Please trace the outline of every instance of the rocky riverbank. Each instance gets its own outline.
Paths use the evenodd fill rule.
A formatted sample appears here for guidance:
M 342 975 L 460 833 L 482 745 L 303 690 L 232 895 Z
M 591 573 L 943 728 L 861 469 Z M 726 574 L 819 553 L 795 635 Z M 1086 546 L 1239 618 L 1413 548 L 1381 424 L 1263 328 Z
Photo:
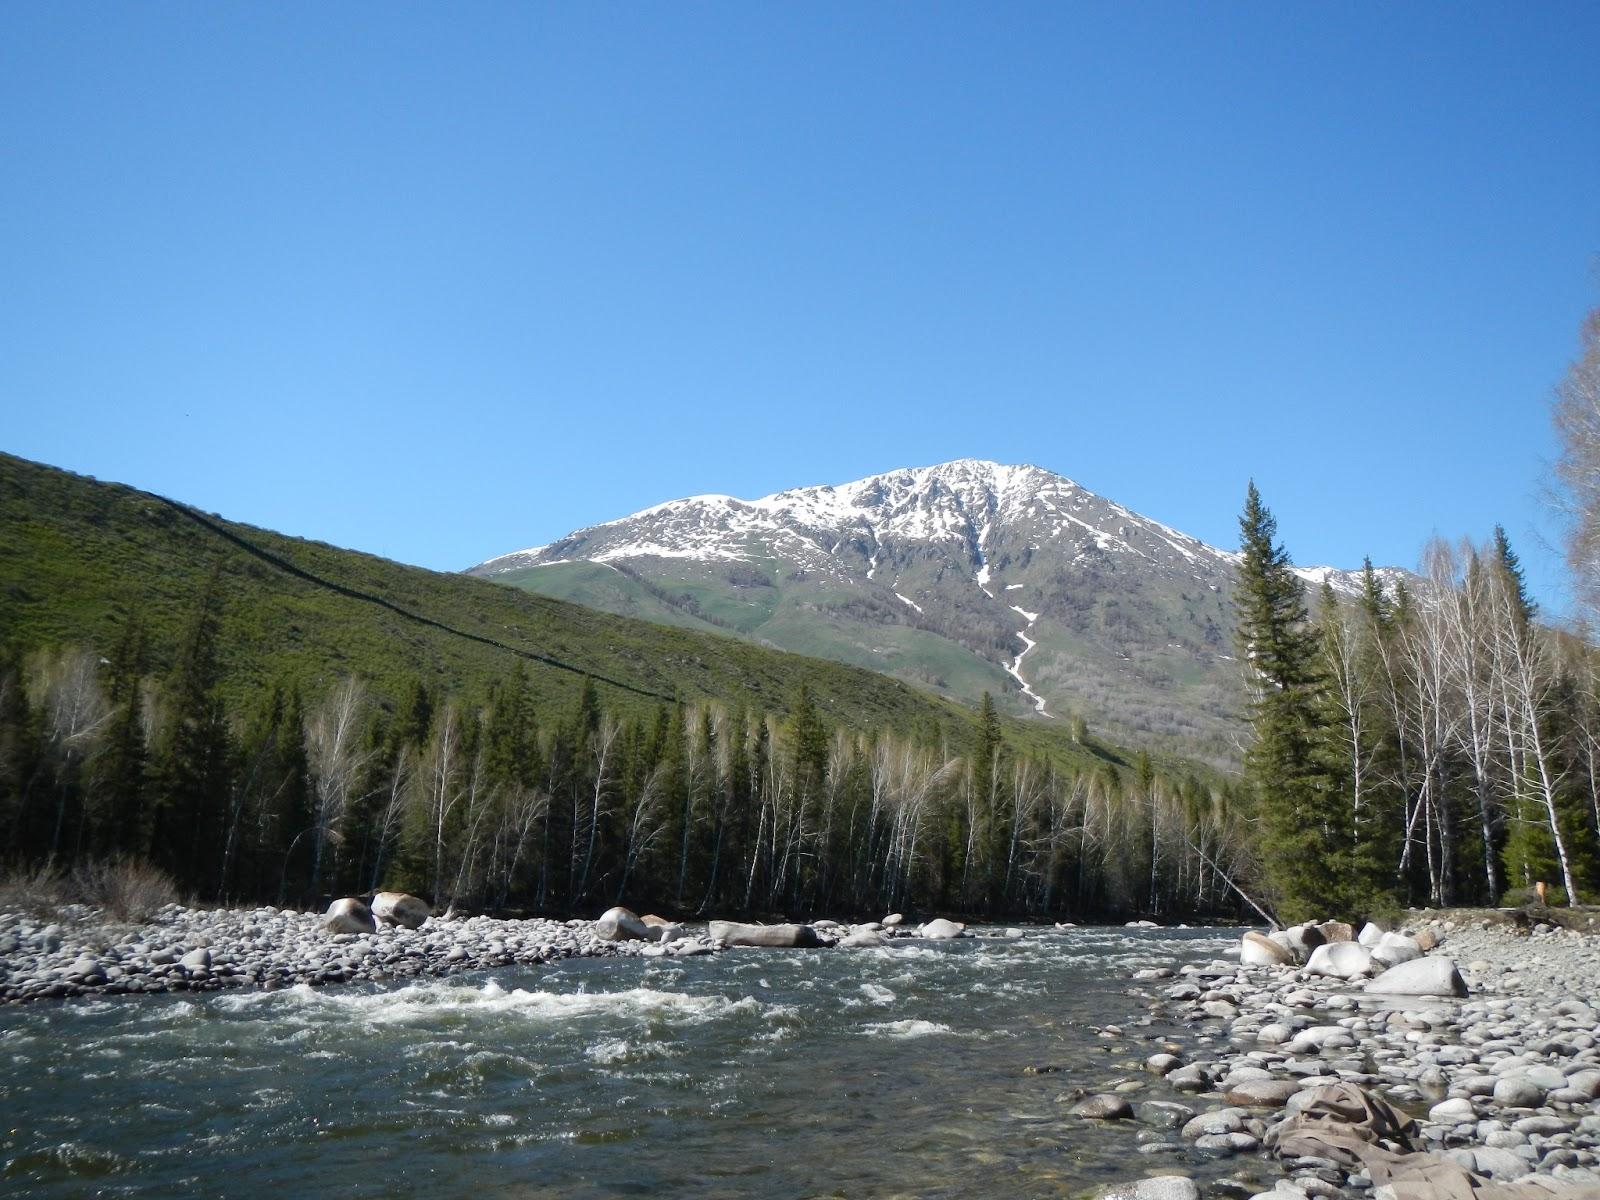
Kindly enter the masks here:
M 708 938 L 689 936 L 666 945 L 636 941 L 605 941 L 596 931 L 596 922 L 577 920 L 428 919 L 420 928 L 382 927 L 364 933 L 335 933 L 325 929 L 325 915 L 273 908 L 205 910 L 169 905 L 143 925 L 104 924 L 94 911 L 69 906 L 51 920 L 0 912 L 0 1001 L 17 1002 L 88 995 L 215 990 L 232 987 L 280 988 L 294 985 L 392 981 L 514 965 L 533 965 L 566 958 L 609 955 L 704 954 L 714 949 Z
M 0 1003 L 88 996 L 393 981 L 517 965 L 528 966 L 577 957 L 619 956 L 678 957 L 712 954 L 737 945 L 865 948 L 908 936 L 938 941 L 967 935 L 964 925 L 939 918 L 918 926 L 902 925 L 898 914 L 857 926 L 822 919 L 807 925 L 750 926 L 724 922 L 686 926 L 613 908 L 596 921 L 418 915 L 418 928 L 383 922 L 383 904 L 375 904 L 380 920 L 361 901 L 340 900 L 325 914 L 268 907 L 212 910 L 166 905 L 144 924 L 116 924 L 96 910 L 69 904 L 47 918 L 0 911 Z
M 1414 931 L 1433 952 L 1406 965 L 1435 979 L 1440 995 L 1399 995 L 1371 989 L 1381 961 L 1340 979 L 1302 964 L 1312 947 L 1298 946 L 1300 963 L 1246 966 L 1230 961 L 1142 971 L 1136 981 L 1149 1015 L 1106 1032 L 1126 1052 L 1161 1044 L 1141 1062 L 1150 1082 L 1114 1080 L 1107 1092 L 1082 1098 L 1073 1110 L 1087 1120 L 1138 1119 L 1151 1127 L 1141 1135 L 1142 1151 L 1153 1156 L 1264 1156 L 1281 1178 L 1265 1192 L 1254 1169 L 1214 1193 L 1286 1200 L 1341 1196 L 1468 1196 L 1472 1195 L 1600 1197 L 1600 938 L 1548 925 L 1525 932 L 1486 921 L 1445 919 L 1422 922 Z M 1302 1110 L 1352 1095 L 1329 1085 L 1349 1085 L 1396 1108 L 1396 1125 L 1412 1118 L 1403 1133 L 1380 1129 L 1371 1135 L 1377 1172 L 1358 1154 L 1306 1153 L 1304 1138 L 1284 1136 L 1306 1124 Z M 1173 1200 L 1200 1195 L 1190 1180 L 1140 1180 L 1115 1191 L 1118 1196 Z M 1427 1182 L 1428 1193 L 1388 1179 L 1391 1160 Z M 1349 941 L 1344 955 L 1321 954 L 1321 962 L 1360 958 L 1361 944 Z M 1249 960 L 1254 940 L 1249 934 L 1241 948 Z

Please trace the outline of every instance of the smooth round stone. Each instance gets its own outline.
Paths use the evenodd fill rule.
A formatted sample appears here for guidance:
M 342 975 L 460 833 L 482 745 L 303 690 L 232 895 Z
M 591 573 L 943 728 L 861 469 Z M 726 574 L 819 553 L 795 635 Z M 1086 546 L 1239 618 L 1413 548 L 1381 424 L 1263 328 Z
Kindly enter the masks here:
M 1546 1090 L 1523 1075 L 1509 1075 L 1500 1078 L 1494 1086 L 1492 1095 L 1495 1103 L 1503 1107 L 1526 1108 L 1538 1107 L 1543 1101 Z
M 1431 1106 L 1428 1114 L 1430 1121 L 1442 1124 L 1452 1124 L 1475 1119 L 1475 1113 L 1471 1100 L 1464 1098 L 1450 1098 Z
M 1087 1098 L 1074 1105 L 1069 1111 L 1071 1115 L 1092 1119 L 1105 1120 L 1115 1120 L 1131 1118 L 1134 1114 L 1133 1108 L 1125 1098 L 1119 1095 L 1099 1094 Z
M 1195 1146 L 1198 1150 L 1215 1153 L 1241 1153 L 1256 1150 L 1260 1145 L 1259 1139 L 1248 1133 L 1239 1131 L 1226 1133 L 1205 1135 L 1195 1140 Z
M 1098 1193 L 1097 1200 L 1200 1200 L 1200 1190 L 1193 1180 L 1182 1176 L 1158 1176 L 1109 1186 Z
M 1228 1087 L 1223 1096 L 1229 1104 L 1256 1107 L 1281 1107 L 1303 1087 L 1299 1081 L 1264 1078 L 1243 1081 Z

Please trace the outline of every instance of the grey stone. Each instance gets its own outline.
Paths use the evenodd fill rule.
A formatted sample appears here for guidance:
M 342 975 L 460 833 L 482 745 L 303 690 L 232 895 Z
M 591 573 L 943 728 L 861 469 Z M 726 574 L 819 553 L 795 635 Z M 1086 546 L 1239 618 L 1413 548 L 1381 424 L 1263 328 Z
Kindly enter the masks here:
M 1092 1119 L 1105 1120 L 1115 1120 L 1131 1118 L 1134 1114 L 1133 1108 L 1123 1096 L 1109 1094 L 1098 1094 L 1086 1098 L 1073 1106 L 1069 1111 L 1071 1115 Z
M 1372 993 L 1415 996 L 1449 996 L 1464 997 L 1469 993 L 1465 983 L 1452 960 L 1438 956 L 1428 956 L 1390 967 L 1368 983 L 1364 990 Z
M 1097 1200 L 1200 1200 L 1200 1191 L 1194 1180 L 1181 1176 L 1155 1176 L 1135 1181 L 1115 1184 L 1101 1190 L 1097 1195 Z

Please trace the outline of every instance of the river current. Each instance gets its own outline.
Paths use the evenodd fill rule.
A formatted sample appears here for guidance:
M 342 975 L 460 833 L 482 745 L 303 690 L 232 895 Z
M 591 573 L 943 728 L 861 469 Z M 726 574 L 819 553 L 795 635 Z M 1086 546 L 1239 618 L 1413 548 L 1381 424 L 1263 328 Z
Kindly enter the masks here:
M 1067 1116 L 1069 1092 L 1142 1076 L 1138 1064 L 1166 1038 L 1195 1033 L 1139 1023 L 1145 1006 L 1128 992 L 1131 969 L 1216 958 L 1237 943 L 1237 930 L 1030 929 L 1022 940 L 903 941 L 864 952 L 741 950 L 690 959 L 589 958 L 405 984 L 109 998 L 0 1009 L 0 1193 L 10 1196 L 497 1197 L 1057 1197 L 1166 1166 L 1215 1177 L 1224 1166 L 1179 1154 L 1140 1155 L 1137 1122 L 1094 1123 Z M 1103 1036 L 1105 1024 L 1124 1026 L 1127 1038 Z

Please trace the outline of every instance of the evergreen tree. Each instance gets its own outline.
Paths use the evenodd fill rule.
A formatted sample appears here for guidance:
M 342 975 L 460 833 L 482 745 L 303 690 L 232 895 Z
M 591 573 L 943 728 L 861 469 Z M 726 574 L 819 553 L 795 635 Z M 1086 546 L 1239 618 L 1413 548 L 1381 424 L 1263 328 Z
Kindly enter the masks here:
M 220 880 L 223 821 L 231 767 L 232 745 L 224 708 L 217 688 L 221 678 L 217 643 L 220 629 L 221 577 L 220 565 L 212 571 L 181 640 L 174 665 L 163 690 L 163 733 L 152 762 L 152 797 L 146 828 L 148 855 L 183 885 L 200 890 Z
M 143 823 L 147 766 L 145 726 L 141 689 L 148 666 L 148 640 L 141 620 L 135 614 L 125 618 L 107 668 L 107 698 L 115 712 L 96 766 L 98 800 L 95 824 L 94 849 L 104 856 L 119 852 L 131 844 Z
M 1250 713 L 1254 739 L 1245 757 L 1245 778 L 1256 802 L 1257 840 L 1265 872 L 1281 918 L 1293 921 L 1350 909 L 1349 814 L 1326 765 L 1327 725 L 1320 699 L 1321 681 L 1301 583 L 1284 546 L 1276 542 L 1277 524 L 1251 481 L 1240 522 L 1241 547 L 1236 598 L 1238 637 L 1253 693 Z

